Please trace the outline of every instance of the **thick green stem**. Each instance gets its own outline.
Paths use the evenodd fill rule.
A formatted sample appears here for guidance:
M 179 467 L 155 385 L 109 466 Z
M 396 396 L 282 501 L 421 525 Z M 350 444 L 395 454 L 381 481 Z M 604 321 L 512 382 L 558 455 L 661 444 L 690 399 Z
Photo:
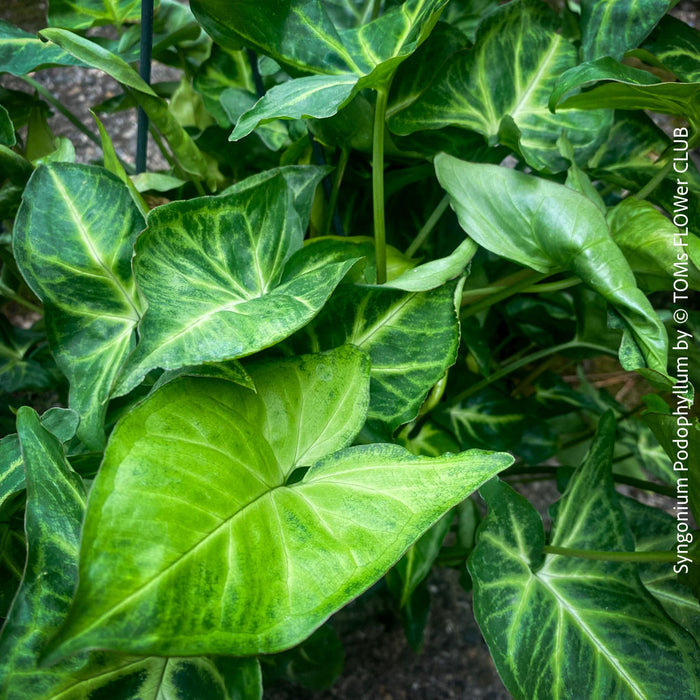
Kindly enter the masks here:
M 382 0 L 373 0 L 372 9 L 371 20 L 375 20 L 379 15 Z
M 673 166 L 673 144 L 670 144 L 661 155 L 656 162 L 657 164 L 663 162 L 660 170 L 639 192 L 634 195 L 634 199 L 643 200 L 654 191 L 670 172 Z
M 677 560 L 677 556 L 676 552 L 662 551 L 624 552 L 617 552 L 573 549 L 549 545 L 544 547 L 544 553 L 592 560 L 642 563 L 646 562 L 653 563 L 672 563 Z
M 373 189 L 374 236 L 377 278 L 377 284 L 384 284 L 387 278 L 386 271 L 386 245 L 384 187 L 384 148 L 385 118 L 388 99 L 389 85 L 377 89 L 377 96 L 374 119 L 372 167 Z
M 578 285 L 582 283 L 581 279 L 577 277 L 571 277 L 555 282 L 536 284 L 522 291 L 525 293 L 546 293 L 564 290 Z
M 415 238 L 406 250 L 406 257 L 412 257 L 420 247 L 430 234 L 438 222 L 449 205 L 449 195 L 445 195 L 438 204 L 424 225 L 420 230 Z
M 330 234 L 332 224 L 339 194 L 339 191 L 349 158 L 350 152 L 349 148 L 343 148 L 340 152 L 338 163 L 336 169 L 328 204 L 328 208 L 324 224 L 323 235 L 326 236 Z

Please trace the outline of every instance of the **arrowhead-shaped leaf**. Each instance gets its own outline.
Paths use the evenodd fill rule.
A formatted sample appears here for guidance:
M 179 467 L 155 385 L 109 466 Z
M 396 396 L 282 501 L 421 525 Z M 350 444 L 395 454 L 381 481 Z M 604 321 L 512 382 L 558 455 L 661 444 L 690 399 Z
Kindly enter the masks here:
M 624 256 L 612 239 L 603 214 L 593 202 L 570 188 L 503 167 L 468 163 L 441 153 L 434 161 L 440 184 L 448 191 L 462 227 L 473 239 L 488 250 L 544 273 L 571 270 L 612 304 L 629 326 L 649 368 L 666 377 L 668 343 L 666 332 L 646 296 L 637 288 L 635 278 Z
M 204 29 L 218 41 L 237 47 L 240 42 L 253 47 L 291 68 L 294 73 L 312 73 L 316 75 L 297 78 L 275 87 L 241 117 L 230 138 L 238 140 L 253 131 L 257 125 L 277 118 L 328 117 L 333 115 L 361 89 L 386 84 L 400 63 L 412 53 L 429 34 L 447 0 L 410 0 L 368 23 L 358 27 L 344 28 L 334 24 L 335 12 L 330 12 L 317 0 L 268 0 L 252 3 L 241 0 L 197 0 L 192 6 Z M 268 19 L 260 23 L 261 12 Z
M 468 564 L 474 583 L 474 612 L 500 675 L 510 692 L 518 699 L 529 700 L 578 697 L 583 687 L 589 697 L 642 699 L 667 697 L 671 688 L 673 697 L 689 700 L 698 696 L 700 685 L 697 674 L 700 654 L 692 637 L 669 618 L 640 582 L 635 563 L 600 561 L 544 553 L 544 533 L 541 520 L 534 508 L 506 485 L 494 480 L 481 489 L 490 509 L 477 535 L 477 544 Z M 600 432 L 584 465 L 579 469 L 556 510 L 552 545 L 583 550 L 627 551 L 633 548 L 633 539 L 615 494 L 611 474 L 614 422 L 609 415 L 601 421 Z
M 674 0 L 597 0 L 581 0 L 581 52 L 583 61 L 589 61 L 608 56 L 619 59 L 629 50 L 637 47 L 644 40 L 667 11 L 675 4 Z
M 313 323 L 294 337 L 293 346 L 301 351 L 327 350 L 348 343 L 365 350 L 371 358 L 369 420 L 381 423 L 390 431 L 416 417 L 421 405 L 431 388 L 455 361 L 458 347 L 459 328 L 454 299 L 458 283 L 453 282 L 427 292 L 407 292 L 386 287 L 345 284 L 338 289 Z
M 259 377 L 258 396 L 227 381 L 179 379 L 160 389 L 119 423 L 111 437 L 100 472 L 92 488 L 84 530 L 79 587 L 69 622 L 60 635 L 56 656 L 91 646 L 140 653 L 209 653 L 243 655 L 282 650 L 303 640 L 333 612 L 374 583 L 430 525 L 485 480 L 511 463 L 510 455 L 474 451 L 432 459 L 416 457 L 394 445 L 374 445 L 347 448 L 314 462 L 302 480 L 286 483 L 295 462 L 308 462 L 348 441 L 353 429 L 363 421 L 368 379 L 366 360 L 360 350 L 345 348 L 332 353 L 247 368 L 253 378 Z M 281 410 L 299 420 L 274 424 Z
M 560 74 L 577 64 L 577 49 L 559 33 L 555 15 L 540 0 L 518 0 L 499 9 L 480 25 L 475 48 L 455 53 L 438 74 L 431 86 L 414 102 L 404 110 L 394 112 L 389 121 L 390 129 L 399 134 L 408 134 L 421 130 L 454 126 L 479 132 L 493 144 L 498 140 L 521 152 L 531 167 L 556 171 L 566 169 L 566 163 L 559 153 L 556 142 L 561 132 L 566 131 L 576 151 L 577 159 L 583 162 L 595 152 L 606 136 L 611 120 L 610 112 L 585 113 L 571 110 L 553 116 L 548 110 L 548 98 Z
M 88 446 L 98 449 L 104 446 L 103 422 L 112 382 L 134 343 L 133 331 L 141 314 L 131 271 L 132 244 L 145 224 L 125 185 L 105 170 L 91 166 L 68 164 L 53 164 L 38 168 L 28 183 L 15 226 L 13 245 L 18 266 L 28 284 L 44 303 L 48 338 L 57 363 L 70 381 L 70 406 L 82 416 L 78 435 Z M 56 241 L 61 241 L 59 256 Z
M 29 552 L 24 577 L 0 637 L 0 672 L 3 700 L 43 700 L 49 697 L 64 700 L 83 700 L 87 697 L 108 697 L 115 700 L 158 700 L 165 697 L 181 700 L 191 700 L 193 687 L 207 700 L 239 700 L 237 691 L 260 676 L 257 659 L 233 660 L 141 658 L 108 655 L 101 653 L 75 656 L 51 667 L 40 667 L 39 660 L 47 642 L 64 621 L 77 580 L 80 531 L 85 505 L 85 490 L 81 479 L 66 462 L 60 442 L 42 426 L 35 412 L 26 406 L 19 410 L 17 426 L 27 478 L 27 506 L 25 524 Z M 260 698 L 260 693 L 253 692 L 244 698 Z
M 258 180 L 254 186 L 242 186 L 227 196 L 200 198 L 159 207 L 149 213 L 147 230 L 137 240 L 134 273 L 140 290 L 149 304 L 139 328 L 140 342 L 123 369 L 115 395 L 125 394 L 139 383 L 148 371 L 155 368 L 176 369 L 183 366 L 243 357 L 275 344 L 307 323 L 319 310 L 354 262 L 346 260 L 325 265 L 322 259 L 296 265 L 292 254 L 301 248 L 309 213 L 310 198 L 306 187 L 297 195 L 287 183 L 284 172 L 277 172 L 272 178 Z M 318 169 L 310 169 L 305 176 L 315 184 L 321 175 Z

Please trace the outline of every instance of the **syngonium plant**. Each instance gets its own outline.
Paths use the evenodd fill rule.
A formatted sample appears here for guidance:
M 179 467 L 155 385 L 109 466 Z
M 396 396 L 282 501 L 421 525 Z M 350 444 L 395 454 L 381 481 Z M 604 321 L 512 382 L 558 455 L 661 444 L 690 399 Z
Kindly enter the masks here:
M 692 517 L 700 518 L 700 435 L 691 387 L 698 382 L 698 313 L 689 308 L 680 326 L 671 291 L 700 289 L 700 177 L 687 152 L 697 144 L 700 32 L 670 15 L 671 0 L 588 0 L 569 2 L 470 0 L 192 0 L 191 7 L 162 0 L 155 10 L 153 59 L 181 70 L 180 82 L 149 85 L 137 75 L 139 2 L 49 1 L 48 27 L 37 36 L 0 21 L 0 71 L 21 78 L 35 93 L 0 88 L 0 185 L 2 322 L 0 480 L 0 698 L 10 700 L 148 699 L 259 700 L 265 683 L 287 679 L 315 689 L 331 685 L 342 668 L 342 648 L 332 628 L 332 614 L 365 592 L 390 600 L 414 649 L 421 649 L 430 603 L 428 577 L 436 565 L 457 568 L 501 679 L 514 698 L 699 698 L 700 581 Z M 100 119 L 86 126 L 33 75 L 48 66 L 97 68 L 121 84 L 123 93 L 93 108 L 96 115 L 142 106 L 169 168 L 135 175 Z M 77 164 L 72 143 L 52 133 L 51 108 L 63 114 L 102 147 L 99 164 Z M 543 520 L 521 480 L 553 478 L 562 493 Z M 685 443 L 678 445 L 676 401 L 685 408 Z M 649 111 L 672 118 L 670 137 L 650 119 Z M 116 27 L 116 40 L 87 31 L 101 25 Z

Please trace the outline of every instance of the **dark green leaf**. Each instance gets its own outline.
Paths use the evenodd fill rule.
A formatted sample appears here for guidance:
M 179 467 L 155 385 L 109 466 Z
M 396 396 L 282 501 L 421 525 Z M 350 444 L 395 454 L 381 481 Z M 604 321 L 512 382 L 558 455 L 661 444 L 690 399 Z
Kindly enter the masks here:
M 577 161 L 585 162 L 605 139 L 611 120 L 610 112 L 585 113 L 572 110 L 553 115 L 548 111 L 547 100 L 559 76 L 578 62 L 574 45 L 557 33 L 557 19 L 540 0 L 519 0 L 502 7 L 480 25 L 475 48 L 455 54 L 426 91 L 403 111 L 395 111 L 389 121 L 390 129 L 399 134 L 409 134 L 418 130 L 435 129 L 451 125 L 481 133 L 493 145 L 498 141 L 520 151 L 532 167 L 557 172 L 567 167 L 556 146 L 558 136 L 565 130 L 575 148 Z
M 0 73 L 7 72 L 13 75 L 20 76 L 38 69 L 53 65 L 61 65 L 65 66 L 82 65 L 82 62 L 57 46 L 41 41 L 36 36 L 10 24 L 4 20 L 0 20 Z
M 340 286 L 311 326 L 293 338 L 294 345 L 304 351 L 324 350 L 350 343 L 365 350 L 371 358 L 369 419 L 383 424 L 390 431 L 414 418 L 430 389 L 455 361 L 459 334 L 454 298 L 459 284 L 450 283 L 431 291 L 415 294 L 389 288 L 349 284 Z
M 601 58 L 595 61 L 581 64 L 565 72 L 559 79 L 549 99 L 550 108 L 597 110 L 601 107 L 626 110 L 638 110 L 642 109 L 689 118 L 697 126 L 700 122 L 700 83 L 663 82 L 651 73 L 624 65 L 610 58 Z M 572 95 L 562 102 L 565 95 L 571 91 L 601 81 L 607 81 L 584 92 Z
M 585 62 L 608 56 L 619 59 L 629 50 L 637 47 L 641 43 L 670 8 L 675 4 L 674 0 L 600 0 L 581 0 L 582 57 Z
M 28 183 L 23 204 L 20 209 L 14 231 L 14 250 L 18 266 L 29 285 L 45 305 L 47 333 L 57 363 L 70 381 L 70 405 L 82 416 L 78 435 L 87 445 L 98 449 L 104 445 L 103 423 L 110 390 L 121 364 L 133 347 L 133 331 L 141 315 L 131 270 L 131 260 L 134 241 L 144 223 L 126 186 L 107 171 L 92 166 L 65 164 L 55 164 L 39 168 Z M 61 239 L 60 257 L 56 245 L 56 239 Z
M 543 553 L 544 535 L 541 520 L 531 504 L 496 479 L 481 489 L 490 510 L 479 530 L 477 544 L 468 564 L 474 583 L 474 612 L 502 679 L 514 697 L 533 700 L 556 697 L 576 697 L 584 686 L 592 697 L 638 698 L 665 697 L 672 687 L 674 697 L 692 699 L 700 692 L 700 684 L 695 670 L 700 662 L 700 654 L 693 638 L 668 618 L 658 603 L 643 587 L 634 563 L 601 561 Z M 585 463 L 576 473 L 554 513 L 555 521 L 552 545 L 571 549 L 629 551 L 634 543 L 615 493 L 610 471 L 615 427 L 609 416 L 600 423 L 599 434 Z
M 649 38 L 643 45 L 643 49 L 651 53 L 668 69 L 684 82 L 700 82 L 700 32 L 696 29 L 676 18 L 671 16 L 666 16 L 661 21 L 658 26 Z
M 7 110 L 0 103 L 0 144 L 6 146 L 10 147 L 14 146 L 16 142 L 15 129 L 11 118 Z
M 511 463 L 510 455 L 473 451 L 434 459 L 414 457 L 396 445 L 371 445 L 344 449 L 313 463 L 301 481 L 287 484 L 287 475 L 296 464 L 315 458 L 350 438 L 334 434 L 338 402 L 352 414 L 354 402 L 338 398 L 334 386 L 341 380 L 353 397 L 367 391 L 367 381 L 353 357 L 360 353 L 348 349 L 326 355 L 279 362 L 279 380 L 257 383 L 258 395 L 227 381 L 182 378 L 163 387 L 123 419 L 112 434 L 103 463 L 92 489 L 83 534 L 79 587 L 70 618 L 54 646 L 54 656 L 96 646 L 140 653 L 220 653 L 242 655 L 280 651 L 302 641 L 332 613 L 374 583 L 425 530 L 482 482 Z M 274 444 L 267 442 L 263 426 L 240 405 L 245 392 L 268 408 L 277 406 L 287 414 L 285 426 L 270 426 Z M 149 635 L 133 635 L 134 626 L 148 625 Z M 260 369 L 274 377 L 274 363 Z M 307 388 L 312 390 L 311 406 L 306 407 Z M 327 392 L 324 403 L 314 399 L 323 394 L 324 382 Z M 320 436 L 308 448 L 306 436 Z

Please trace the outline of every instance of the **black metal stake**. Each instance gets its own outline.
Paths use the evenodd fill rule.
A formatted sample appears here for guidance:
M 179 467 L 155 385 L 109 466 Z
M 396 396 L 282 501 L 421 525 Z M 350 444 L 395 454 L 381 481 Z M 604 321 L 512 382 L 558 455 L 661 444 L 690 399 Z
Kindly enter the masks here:
M 153 29 L 154 0 L 142 0 L 141 9 L 141 26 L 140 49 L 139 71 L 141 78 L 150 85 L 151 77 Z M 138 109 L 136 154 L 135 165 L 136 174 L 146 171 L 148 136 L 148 117 L 140 106 Z

